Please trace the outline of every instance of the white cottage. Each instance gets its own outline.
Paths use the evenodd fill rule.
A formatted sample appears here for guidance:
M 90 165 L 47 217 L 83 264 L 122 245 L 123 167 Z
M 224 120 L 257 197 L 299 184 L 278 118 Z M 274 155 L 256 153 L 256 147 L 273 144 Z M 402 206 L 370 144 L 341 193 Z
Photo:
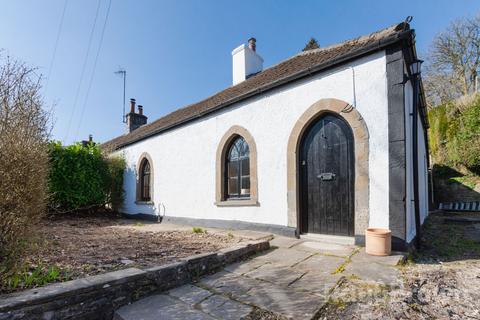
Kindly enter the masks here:
M 305 51 L 263 70 L 263 58 L 256 52 L 255 38 L 233 50 L 233 85 L 206 99 L 173 112 L 149 124 L 141 108 L 136 112 L 133 98 L 128 119 L 128 133 L 104 143 L 103 147 L 125 157 L 127 165 L 124 187 L 126 195 L 122 213 L 138 217 L 154 217 L 165 209 L 165 219 L 184 224 L 262 230 L 293 236 L 315 234 L 339 237 L 362 245 L 366 227 L 379 227 L 392 229 L 394 249 L 403 249 L 415 239 L 416 229 L 428 214 L 428 151 L 426 131 L 428 126 L 421 80 L 411 67 L 416 65 L 415 34 L 406 22 L 375 33 L 328 47 Z

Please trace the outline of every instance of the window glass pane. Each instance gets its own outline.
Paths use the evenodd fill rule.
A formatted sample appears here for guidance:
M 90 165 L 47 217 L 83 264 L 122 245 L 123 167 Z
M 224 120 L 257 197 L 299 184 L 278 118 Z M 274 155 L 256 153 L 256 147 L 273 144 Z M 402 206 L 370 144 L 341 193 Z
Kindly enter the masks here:
M 228 181 L 228 194 L 231 195 L 238 195 L 239 192 L 238 187 L 238 178 L 236 177 L 232 178 L 229 178 Z
M 149 174 L 150 170 L 150 166 L 148 161 L 145 161 L 145 163 L 143 169 L 144 174 Z
M 227 158 L 230 160 L 234 160 L 238 159 L 239 155 L 238 149 L 236 145 L 234 144 L 233 144 L 229 151 L 229 153 Z
M 249 153 L 249 147 L 245 140 L 242 138 L 241 140 L 241 144 L 239 148 L 239 156 L 242 158 L 248 157 Z
M 242 176 L 241 179 L 241 193 L 242 195 L 246 195 L 250 194 L 250 177 L 248 176 Z
M 238 161 L 232 161 L 227 164 L 228 174 L 227 176 L 230 177 L 237 177 L 238 175 Z
M 250 184 L 249 151 L 249 146 L 243 137 L 239 136 L 233 140 L 226 156 L 225 167 L 225 184 L 227 188 L 226 193 L 226 197 L 235 197 L 250 196 Z
M 243 159 L 241 162 L 241 173 L 244 177 L 245 176 L 250 174 L 249 165 L 249 159 L 247 158 L 248 159 Z
M 145 201 L 149 201 L 150 199 L 150 165 L 148 161 L 144 160 L 142 167 L 141 176 L 141 200 Z

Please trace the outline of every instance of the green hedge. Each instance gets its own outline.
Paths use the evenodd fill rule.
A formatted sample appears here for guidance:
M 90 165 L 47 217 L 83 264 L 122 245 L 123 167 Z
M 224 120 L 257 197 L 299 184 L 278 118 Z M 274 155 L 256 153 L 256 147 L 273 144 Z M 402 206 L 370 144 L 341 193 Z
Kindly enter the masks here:
M 93 144 L 89 144 L 85 147 L 80 144 L 76 144 L 69 146 L 62 146 L 60 142 L 51 142 L 49 146 L 49 154 L 50 170 L 49 175 L 50 207 L 55 210 L 63 211 L 74 210 L 110 204 L 115 207 L 122 202 L 123 196 L 123 179 L 124 161 L 120 158 L 108 158 L 103 155 L 99 147 Z
M 455 167 L 464 167 L 475 173 L 479 174 L 480 164 L 480 94 L 470 98 L 467 104 L 454 103 L 454 102 L 438 106 L 429 111 L 430 132 L 429 137 L 430 149 L 435 163 Z

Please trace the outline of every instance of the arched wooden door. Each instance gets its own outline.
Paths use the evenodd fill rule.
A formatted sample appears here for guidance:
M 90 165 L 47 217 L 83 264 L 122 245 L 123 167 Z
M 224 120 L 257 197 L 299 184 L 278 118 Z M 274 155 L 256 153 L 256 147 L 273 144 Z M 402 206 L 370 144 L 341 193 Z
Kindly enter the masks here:
M 342 118 L 333 114 L 325 114 L 307 128 L 300 145 L 299 161 L 300 175 L 300 199 L 301 233 L 314 233 L 349 236 L 354 236 L 354 147 L 352 130 Z

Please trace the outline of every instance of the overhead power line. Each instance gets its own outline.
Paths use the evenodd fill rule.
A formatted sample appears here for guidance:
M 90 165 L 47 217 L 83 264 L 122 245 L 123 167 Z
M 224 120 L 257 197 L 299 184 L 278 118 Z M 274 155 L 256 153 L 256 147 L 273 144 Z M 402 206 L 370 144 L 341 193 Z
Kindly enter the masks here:
M 94 78 L 97 64 L 100 52 L 102 47 L 104 36 L 105 31 L 107 24 L 112 1 L 110 0 L 109 1 L 109 2 L 101 34 L 100 39 L 99 46 L 98 46 L 94 62 L 93 68 L 89 82 L 86 94 L 79 119 L 75 136 L 75 139 L 77 139 L 80 127 L 81 127 L 82 122 L 85 109 L 86 106 L 88 101 L 89 95 Z
M 65 14 L 68 2 L 68 0 L 65 0 L 59 26 L 57 32 L 56 40 L 55 41 L 54 48 L 51 60 L 49 66 L 47 76 L 47 81 L 45 87 L 45 93 L 47 92 L 50 80 L 52 70 L 56 56 L 56 54 L 63 25 Z
M 73 119 L 80 92 L 89 56 L 92 42 L 100 8 L 101 0 L 98 0 L 97 6 L 93 23 L 92 28 L 90 32 L 87 49 L 83 63 L 79 80 L 74 99 L 70 116 L 68 122 L 67 126 L 67 130 L 64 139 L 66 143 L 69 136 L 71 124 Z

